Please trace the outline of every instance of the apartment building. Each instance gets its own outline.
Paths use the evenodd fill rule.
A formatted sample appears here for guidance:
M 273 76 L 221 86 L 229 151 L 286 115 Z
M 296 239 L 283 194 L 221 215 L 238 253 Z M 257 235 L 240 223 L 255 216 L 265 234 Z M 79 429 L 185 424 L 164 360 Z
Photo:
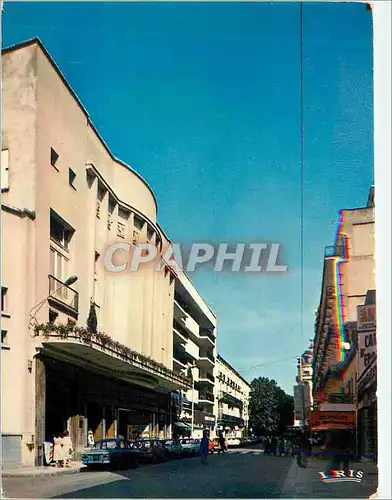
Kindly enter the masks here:
M 185 273 L 181 272 L 177 274 L 175 281 L 174 296 L 173 341 L 173 372 L 190 377 L 193 385 L 188 389 L 177 393 L 177 420 L 174 424 L 177 435 L 202 437 L 203 430 L 208 430 L 210 437 L 215 437 L 216 419 L 216 396 L 214 371 L 216 363 L 216 318 Z
M 250 384 L 236 371 L 234 367 L 225 360 L 222 356 L 218 355 L 216 367 L 216 374 L 218 402 L 218 411 L 217 432 L 223 432 L 227 438 L 239 438 L 245 436 L 248 432 L 249 413 L 248 411 L 250 392 Z
M 326 393 L 344 392 L 351 396 L 352 401 L 356 400 L 358 362 L 357 341 L 357 307 L 365 303 L 368 290 L 375 290 L 374 231 L 374 186 L 370 190 L 366 206 L 353 209 L 345 209 L 340 212 L 340 220 L 334 245 L 325 249 L 323 277 L 320 303 L 316 316 L 314 345 L 313 378 L 314 393 Z
M 143 242 L 153 243 L 160 250 L 171 244 L 157 222 L 157 202 L 149 186 L 135 171 L 114 156 L 92 124 L 87 112 L 40 41 L 35 39 L 3 50 L 3 121 L 1 163 L 3 268 L 2 273 L 2 453 L 4 467 L 42 464 L 44 459 L 43 442 L 68 429 L 71 434 L 77 459 L 87 442 L 87 433 L 90 428 L 96 439 L 106 436 L 171 436 L 173 414 L 172 391 L 192 388 L 185 372 L 173 371 L 173 337 L 175 274 L 168 264 L 159 273 L 154 266 L 142 266 L 137 273 L 126 267 L 132 252 Z M 195 353 L 202 373 L 212 373 L 214 346 L 192 325 L 191 329 L 205 350 Z M 109 265 L 124 265 L 124 272 L 113 272 Z M 108 254 L 108 248 L 117 243 L 117 251 Z M 210 322 L 200 320 L 200 324 L 209 328 Z M 185 329 L 192 320 L 186 319 Z

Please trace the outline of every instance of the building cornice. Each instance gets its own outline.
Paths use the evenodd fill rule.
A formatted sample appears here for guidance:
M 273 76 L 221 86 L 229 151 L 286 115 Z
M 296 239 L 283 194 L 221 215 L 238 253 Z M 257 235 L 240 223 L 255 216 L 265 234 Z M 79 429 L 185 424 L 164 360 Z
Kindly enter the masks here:
M 240 375 L 238 371 L 219 354 L 218 354 L 216 359 L 224 365 L 243 381 L 250 389 L 251 385 L 246 381 L 242 375 Z

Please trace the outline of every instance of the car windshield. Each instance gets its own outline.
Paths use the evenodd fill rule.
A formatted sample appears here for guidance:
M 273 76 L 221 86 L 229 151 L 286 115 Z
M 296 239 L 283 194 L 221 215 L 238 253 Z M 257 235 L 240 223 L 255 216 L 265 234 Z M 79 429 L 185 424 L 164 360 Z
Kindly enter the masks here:
M 115 440 L 109 440 L 105 442 L 102 443 L 106 445 L 107 446 L 102 446 L 108 449 L 113 449 L 117 448 L 117 441 Z

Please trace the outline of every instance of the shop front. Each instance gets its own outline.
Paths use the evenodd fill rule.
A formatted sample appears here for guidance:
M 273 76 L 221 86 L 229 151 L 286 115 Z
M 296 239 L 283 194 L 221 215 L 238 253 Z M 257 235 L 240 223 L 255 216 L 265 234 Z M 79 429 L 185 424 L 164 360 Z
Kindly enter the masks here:
M 365 304 L 364 306 L 358 306 L 358 350 L 359 354 L 358 359 L 358 373 L 357 390 L 358 412 L 358 442 L 359 454 L 377 462 L 377 347 L 375 293 L 369 290 Z
M 166 438 L 172 434 L 173 403 L 171 393 L 173 389 L 186 387 L 186 381 L 179 378 L 169 370 L 157 372 L 156 365 L 146 366 L 144 370 L 127 362 L 123 357 L 112 355 L 91 345 L 79 345 L 62 340 L 57 343 L 51 340 L 41 344 L 35 357 L 35 461 L 38 466 L 46 462 L 46 451 L 49 443 L 53 443 L 55 437 L 66 431 L 70 434 L 74 451 L 74 459 L 79 460 L 87 444 L 87 436 L 91 430 L 95 441 L 107 437 L 122 436 L 127 439 L 148 438 Z
M 377 462 L 377 397 L 376 393 L 377 389 L 377 365 L 375 361 L 365 375 L 358 383 L 358 423 L 359 451 L 360 455 L 368 458 Z

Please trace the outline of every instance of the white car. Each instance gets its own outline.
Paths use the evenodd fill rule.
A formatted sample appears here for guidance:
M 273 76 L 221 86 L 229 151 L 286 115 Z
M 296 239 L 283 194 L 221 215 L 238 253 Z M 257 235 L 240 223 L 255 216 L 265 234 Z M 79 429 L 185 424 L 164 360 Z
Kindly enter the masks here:
M 229 448 L 231 446 L 239 446 L 241 443 L 240 439 L 236 438 L 228 438 L 227 440 Z
M 195 455 L 199 453 L 200 449 L 200 440 L 198 439 L 189 439 L 185 438 L 180 441 L 180 443 L 185 453 L 191 455 Z

